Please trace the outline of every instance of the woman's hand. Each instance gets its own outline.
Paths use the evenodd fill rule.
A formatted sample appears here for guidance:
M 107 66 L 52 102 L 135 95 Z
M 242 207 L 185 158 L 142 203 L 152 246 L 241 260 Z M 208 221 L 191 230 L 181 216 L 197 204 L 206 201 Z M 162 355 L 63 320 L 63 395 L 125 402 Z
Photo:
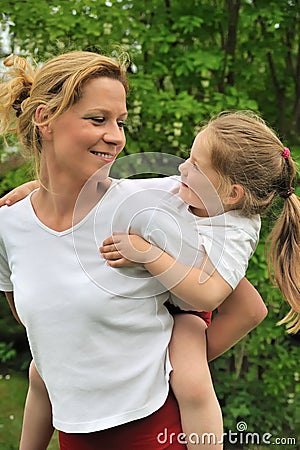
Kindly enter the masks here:
M 17 187 L 5 195 L 0 199 L 0 207 L 4 206 L 5 205 L 9 206 L 21 200 L 27 196 L 34 190 L 38 188 L 39 188 L 39 181 L 35 180 L 23 184 Z
M 162 251 L 139 236 L 138 235 L 122 233 L 115 233 L 107 239 L 105 239 L 102 245 L 99 249 L 102 255 L 111 267 L 120 267 L 139 264 L 142 265 L 152 261 L 158 257 L 161 252 Z

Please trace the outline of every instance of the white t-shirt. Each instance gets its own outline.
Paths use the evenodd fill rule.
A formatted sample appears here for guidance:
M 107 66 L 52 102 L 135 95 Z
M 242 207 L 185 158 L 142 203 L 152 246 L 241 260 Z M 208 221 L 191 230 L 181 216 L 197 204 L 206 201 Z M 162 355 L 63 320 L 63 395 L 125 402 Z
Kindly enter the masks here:
M 129 180 L 113 181 L 109 190 L 95 208 L 79 223 L 69 230 L 57 232 L 42 224 L 35 214 L 29 197 L 8 208 L 0 208 L 0 290 L 13 291 L 17 313 L 25 326 L 34 361 L 46 385 L 53 408 L 53 424 L 57 429 L 67 432 L 90 432 L 108 428 L 149 415 L 163 405 L 167 396 L 170 367 L 167 350 L 171 335 L 173 320 L 163 303 L 168 299 L 168 292 L 142 268 L 111 269 L 100 255 L 98 248 L 104 239 L 114 231 L 126 231 L 127 212 L 124 208 L 118 219 L 117 229 L 113 230 L 114 218 L 123 202 L 133 194 L 142 191 L 143 205 L 147 205 L 146 198 L 160 199 L 164 192 L 178 186 L 172 179 L 148 180 Z M 152 193 L 150 187 L 157 187 Z M 136 204 L 137 211 L 142 207 Z
M 39 221 L 35 214 L 29 197 L 8 208 L 0 208 L 0 291 L 14 291 L 15 304 L 18 314 L 26 329 L 34 361 L 47 387 L 53 409 L 53 424 L 57 429 L 67 432 L 91 432 L 111 427 L 147 416 L 162 406 L 167 396 L 170 367 L 167 350 L 171 335 L 173 321 L 164 305 L 169 296 L 163 287 L 142 268 L 134 267 L 119 269 L 113 269 L 107 265 L 98 250 L 103 240 L 115 231 L 132 231 L 163 245 L 170 254 L 187 264 L 199 264 L 203 255 L 202 239 L 197 228 L 198 218 L 189 213 L 181 200 L 172 194 L 178 189 L 178 179 L 174 178 L 113 181 L 109 189 L 101 200 L 86 217 L 70 229 L 60 232 L 52 230 Z M 153 219 L 153 208 L 158 205 L 161 212 L 160 216 L 155 213 Z

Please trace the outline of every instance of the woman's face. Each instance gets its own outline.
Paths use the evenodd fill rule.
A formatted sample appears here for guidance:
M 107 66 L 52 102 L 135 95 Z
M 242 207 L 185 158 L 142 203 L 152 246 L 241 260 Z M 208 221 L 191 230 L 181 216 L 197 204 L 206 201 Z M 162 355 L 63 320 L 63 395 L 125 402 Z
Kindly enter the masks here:
M 120 81 L 105 77 L 90 79 L 83 88 L 83 94 L 80 100 L 60 116 L 49 124 L 48 132 L 43 135 L 43 155 L 47 162 L 48 171 L 52 170 L 56 177 L 60 175 L 83 181 L 107 164 L 106 176 L 110 166 L 125 146 L 124 122 L 127 118 L 126 99 L 126 92 Z

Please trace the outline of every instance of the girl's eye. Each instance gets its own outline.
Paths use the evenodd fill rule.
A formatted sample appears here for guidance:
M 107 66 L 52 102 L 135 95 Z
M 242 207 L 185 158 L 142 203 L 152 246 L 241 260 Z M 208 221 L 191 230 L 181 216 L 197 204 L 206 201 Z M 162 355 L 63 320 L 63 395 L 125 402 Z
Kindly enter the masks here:
M 197 164 L 193 163 L 193 168 L 198 171 L 199 171 L 199 166 L 198 168 Z
M 117 122 L 119 127 L 119 128 L 123 128 L 126 127 L 126 122 L 124 121 L 119 121 Z

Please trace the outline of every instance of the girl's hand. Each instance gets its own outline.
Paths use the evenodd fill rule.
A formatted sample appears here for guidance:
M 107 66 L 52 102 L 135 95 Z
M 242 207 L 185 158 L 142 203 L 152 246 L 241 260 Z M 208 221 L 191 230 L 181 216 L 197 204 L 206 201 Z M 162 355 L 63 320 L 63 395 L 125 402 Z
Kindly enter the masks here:
M 0 199 L 0 207 L 4 206 L 5 205 L 9 206 L 12 205 L 20 200 L 21 200 L 31 193 L 31 192 L 39 187 L 39 182 L 35 180 L 36 181 L 31 181 L 23 184 L 17 187 L 8 193 Z
M 140 264 L 142 265 L 152 261 L 158 257 L 161 252 L 161 250 L 155 247 L 138 235 L 122 233 L 115 233 L 105 240 L 99 249 L 102 255 L 111 267 L 121 267 L 131 265 Z

